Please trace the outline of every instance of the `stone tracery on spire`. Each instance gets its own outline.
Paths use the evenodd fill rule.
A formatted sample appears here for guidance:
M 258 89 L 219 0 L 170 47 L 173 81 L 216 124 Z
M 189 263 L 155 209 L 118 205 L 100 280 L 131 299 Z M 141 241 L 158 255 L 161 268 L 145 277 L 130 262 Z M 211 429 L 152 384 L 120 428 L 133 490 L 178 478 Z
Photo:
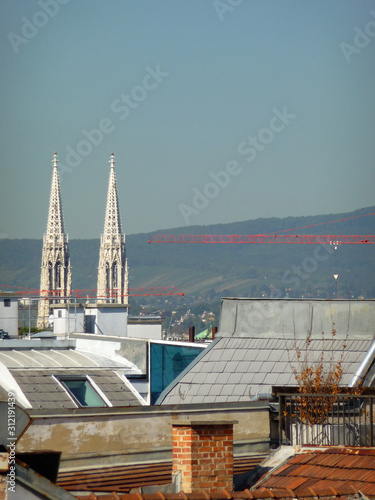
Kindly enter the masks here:
M 104 229 L 101 239 L 98 273 L 97 298 L 98 303 L 113 303 L 126 304 L 128 297 L 128 269 L 125 246 L 125 236 L 122 232 L 121 222 L 114 165 L 115 163 L 113 152 L 110 157 L 110 170 L 108 187 Z
M 64 226 L 63 213 L 62 209 L 60 192 L 59 179 L 57 165 L 58 161 L 57 157 L 57 153 L 55 151 L 53 158 L 53 170 L 51 188 L 49 207 L 49 211 L 47 223 L 47 229 L 46 234 L 48 239 L 53 239 L 61 237 L 64 233 Z
M 114 154 L 112 152 L 109 163 L 111 164 L 109 180 L 107 199 L 105 220 L 103 236 L 106 241 L 110 241 L 117 238 L 121 237 L 122 232 L 120 215 L 117 191 L 116 178 L 114 167 L 115 162 L 114 158 Z
M 53 168 L 49 207 L 46 233 L 44 234 L 43 243 L 41 272 L 40 289 L 41 296 L 46 298 L 39 301 L 38 312 L 38 328 L 45 328 L 49 326 L 49 322 L 50 304 L 57 301 L 64 302 L 66 297 L 70 296 L 71 288 L 71 269 L 68 245 L 68 236 L 65 234 L 57 164 L 58 162 L 56 151 L 53 157 Z M 49 299 L 52 295 L 55 299 Z M 56 298 L 61 296 L 61 300 Z

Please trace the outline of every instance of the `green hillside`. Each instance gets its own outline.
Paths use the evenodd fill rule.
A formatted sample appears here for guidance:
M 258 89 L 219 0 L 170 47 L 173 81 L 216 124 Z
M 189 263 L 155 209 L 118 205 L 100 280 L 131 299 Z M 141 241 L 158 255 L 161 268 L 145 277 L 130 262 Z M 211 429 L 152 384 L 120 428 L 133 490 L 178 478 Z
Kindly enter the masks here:
M 375 298 L 375 247 L 371 245 L 341 245 L 336 252 L 330 246 L 306 245 L 279 245 L 263 244 L 251 245 L 223 244 L 219 245 L 199 244 L 147 244 L 151 234 L 127 235 L 126 241 L 130 272 L 130 287 L 175 285 L 184 292 L 186 301 L 216 300 L 224 295 L 235 296 L 298 297 L 310 295 L 316 297 L 335 297 L 334 273 L 339 274 L 338 295 L 344 297 L 349 296 Z M 286 229 L 313 226 L 305 229 L 299 229 L 293 234 L 375 234 L 375 216 L 358 217 L 375 211 L 375 206 L 348 213 L 319 216 L 258 219 L 228 224 L 175 228 L 162 232 L 170 234 L 245 234 L 278 233 Z M 39 285 L 42 240 L 12 240 L 2 239 L 0 243 L 0 287 L 5 291 L 4 285 L 38 289 Z M 73 240 L 69 242 L 72 268 L 72 289 L 96 288 L 99 244 L 98 240 Z M 331 220 L 354 218 L 331 224 L 323 224 Z

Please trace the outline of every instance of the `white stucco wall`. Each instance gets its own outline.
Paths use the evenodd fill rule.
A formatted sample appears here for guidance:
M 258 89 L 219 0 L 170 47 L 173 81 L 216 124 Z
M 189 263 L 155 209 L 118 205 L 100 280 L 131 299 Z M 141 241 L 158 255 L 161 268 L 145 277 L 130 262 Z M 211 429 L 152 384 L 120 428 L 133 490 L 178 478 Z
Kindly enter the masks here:
M 162 323 L 154 324 L 143 324 L 127 324 L 127 336 L 131 338 L 138 338 L 147 339 L 162 340 Z
M 53 333 L 58 336 L 64 335 L 68 333 L 84 333 L 84 309 L 80 308 L 74 309 L 74 306 L 69 310 L 65 308 L 60 309 L 58 308 L 54 308 L 53 321 Z
M 93 333 L 103 335 L 111 335 L 124 337 L 127 336 L 127 308 L 121 307 L 101 307 L 99 306 L 95 308 L 87 308 L 84 313 L 87 315 L 95 316 L 95 327 Z
M 18 337 L 18 297 L 0 296 L 0 328 L 9 333 L 10 336 L 16 338 Z M 5 305 L 9 303 L 9 306 Z

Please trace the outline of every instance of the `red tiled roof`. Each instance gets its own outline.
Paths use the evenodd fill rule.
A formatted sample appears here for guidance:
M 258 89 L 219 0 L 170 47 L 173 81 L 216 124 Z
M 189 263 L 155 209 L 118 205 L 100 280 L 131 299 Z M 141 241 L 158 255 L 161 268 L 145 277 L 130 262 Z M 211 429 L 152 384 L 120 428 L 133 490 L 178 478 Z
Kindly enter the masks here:
M 57 484 L 61 487 L 68 491 L 76 491 L 119 492 L 128 493 L 132 488 L 153 485 L 160 485 L 167 484 L 172 482 L 172 461 L 152 464 L 142 465 L 128 465 L 107 467 L 95 468 L 84 470 L 68 472 L 63 472 L 59 474 Z
M 93 494 L 86 496 L 78 496 L 77 500 L 267 500 L 277 500 L 286 498 L 291 499 L 305 500 L 314 498 L 314 500 L 356 500 L 362 498 L 359 492 L 354 488 L 349 486 L 336 489 L 332 488 L 316 489 L 306 489 L 301 491 L 301 496 L 294 491 L 289 489 L 278 489 L 272 490 L 264 488 L 254 491 L 245 490 L 238 492 L 231 492 L 224 490 L 209 494 L 205 491 L 198 493 L 187 493 L 183 492 L 177 493 L 164 493 L 160 492 L 152 494 L 142 494 L 138 493 L 128 494 L 120 494 L 114 493 L 98 497 Z
M 307 488 L 322 489 L 333 488 L 337 490 L 343 487 L 351 486 L 365 495 L 375 497 L 375 448 L 347 447 L 329 447 L 320 449 L 302 449 L 292 456 L 281 466 L 274 469 L 268 473 L 253 487 L 252 491 L 277 488 L 292 489 L 298 496 Z
M 172 461 L 150 464 L 126 465 L 86 469 L 85 470 L 60 472 L 58 477 L 57 484 L 61 487 L 68 491 L 87 491 L 128 493 L 132 488 L 143 487 L 151 485 L 165 485 L 172 482 Z M 268 454 L 259 454 L 234 458 L 234 474 L 238 474 L 247 472 L 259 465 Z

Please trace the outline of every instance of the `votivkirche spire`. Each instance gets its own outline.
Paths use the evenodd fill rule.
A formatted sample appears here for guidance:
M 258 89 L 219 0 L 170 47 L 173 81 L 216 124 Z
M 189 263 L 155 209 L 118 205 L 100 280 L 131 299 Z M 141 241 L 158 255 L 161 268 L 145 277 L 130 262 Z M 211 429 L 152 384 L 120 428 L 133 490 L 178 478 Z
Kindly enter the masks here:
M 53 160 L 53 168 L 51 189 L 47 225 L 47 230 L 43 238 L 43 243 L 41 273 L 40 287 L 41 293 L 41 297 L 50 297 L 39 300 L 38 315 L 38 328 L 44 328 L 49 327 L 50 303 L 55 302 L 64 302 L 63 298 L 69 296 L 71 291 L 71 269 L 68 245 L 68 236 L 65 234 L 59 182 L 57 153 L 54 153 Z
M 125 246 L 125 234 L 122 234 L 121 222 L 117 192 L 116 179 L 114 165 L 116 165 L 113 152 L 110 157 L 110 170 L 107 199 L 104 228 L 101 238 L 98 273 L 97 298 L 97 303 L 109 303 L 128 304 L 128 269 Z

